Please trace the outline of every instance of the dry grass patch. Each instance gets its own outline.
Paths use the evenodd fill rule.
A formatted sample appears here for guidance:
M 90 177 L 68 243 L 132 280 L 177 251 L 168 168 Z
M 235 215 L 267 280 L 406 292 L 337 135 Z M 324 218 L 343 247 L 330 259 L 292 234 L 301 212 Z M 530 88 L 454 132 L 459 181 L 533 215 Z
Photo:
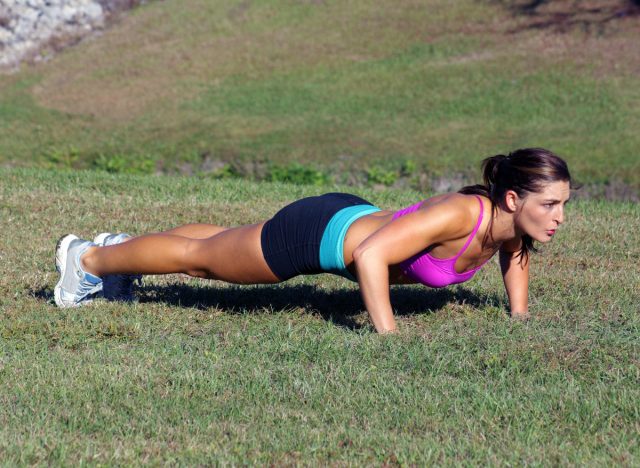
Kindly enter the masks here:
M 309 6 L 312 12 L 302 18 L 299 24 L 265 28 L 259 15 L 266 12 L 278 18 L 274 12 L 248 2 L 211 7 L 194 0 L 179 12 L 168 5 L 142 9 L 131 15 L 100 37 L 58 58 L 56 64 L 46 65 L 46 75 L 32 91 L 40 105 L 67 113 L 90 115 L 100 120 L 131 120 L 162 107 L 167 114 L 177 111 L 180 102 L 188 101 L 198 94 L 197 82 L 214 83 L 238 74 L 254 78 L 304 67 L 329 66 L 351 61 L 367 61 L 381 58 L 410 41 L 431 42 L 448 34 L 463 34 L 482 37 L 483 49 L 444 60 L 443 65 L 483 61 L 507 63 L 513 59 L 514 53 L 527 62 L 535 56 L 539 66 L 549 61 L 571 63 L 582 68 L 595 69 L 597 74 L 610 78 L 611 73 L 634 75 L 640 67 L 640 55 L 632 53 L 639 26 L 631 18 L 618 20 L 605 37 L 571 31 L 562 33 L 531 27 L 532 17 L 510 19 L 484 12 L 489 6 L 479 6 L 475 1 L 455 9 L 436 1 L 427 9 L 422 2 L 405 1 L 402 5 L 377 5 L 377 9 L 367 9 L 363 3 L 347 15 L 343 14 L 344 6 L 324 3 Z M 198 9 L 218 17 L 194 24 L 186 29 L 176 16 L 185 17 Z M 565 2 L 551 2 L 544 15 L 560 14 L 552 12 Z
M 482 11 L 471 3 L 463 8 L 453 9 L 440 0 L 426 8 L 423 2 L 409 1 L 376 3 L 375 9 L 363 2 L 348 6 L 340 3 L 306 5 L 308 12 L 300 14 L 299 20 L 290 24 L 280 14 L 277 8 L 243 3 L 241 19 L 236 18 L 237 4 L 228 2 L 216 5 L 193 0 L 179 5 L 159 4 L 138 10 L 99 37 L 63 54 L 53 63 L 42 66 L 46 74 L 33 93 L 40 105 L 68 113 L 93 115 L 101 119 L 131 119 L 142 115 L 162 103 L 176 103 L 181 100 L 188 100 L 198 89 L 194 85 L 201 81 L 209 83 L 239 74 L 254 78 L 289 70 L 380 58 L 416 40 L 429 41 L 456 30 L 446 25 L 464 20 L 463 15 L 480 16 Z M 303 7 L 288 7 L 294 11 Z M 192 18 L 200 18 L 195 24 Z

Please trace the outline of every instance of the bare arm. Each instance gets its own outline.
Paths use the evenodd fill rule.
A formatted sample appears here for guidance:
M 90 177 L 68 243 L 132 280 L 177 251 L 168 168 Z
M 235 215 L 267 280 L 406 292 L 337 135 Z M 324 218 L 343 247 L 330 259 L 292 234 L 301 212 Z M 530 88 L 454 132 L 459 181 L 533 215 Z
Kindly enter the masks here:
M 524 318 L 528 317 L 528 293 L 529 271 L 529 259 L 520 262 L 520 257 L 517 256 L 519 245 L 516 249 L 509 246 L 503 246 L 500 251 L 500 265 L 506 290 L 510 305 L 511 316 L 515 318 Z
M 355 249 L 353 257 L 361 292 L 365 306 L 377 331 L 382 334 L 397 331 L 389 296 L 389 266 L 399 263 L 431 245 L 459 238 L 469 234 L 473 228 L 474 214 L 469 211 L 469 205 L 458 196 L 428 208 L 419 210 L 395 220 L 374 233 Z
M 376 255 L 375 251 L 369 250 L 364 250 L 356 255 L 354 252 L 354 261 L 361 293 L 366 308 L 377 332 L 382 333 L 394 332 L 397 330 L 395 321 L 393 315 L 389 292 L 389 266 L 385 260 Z

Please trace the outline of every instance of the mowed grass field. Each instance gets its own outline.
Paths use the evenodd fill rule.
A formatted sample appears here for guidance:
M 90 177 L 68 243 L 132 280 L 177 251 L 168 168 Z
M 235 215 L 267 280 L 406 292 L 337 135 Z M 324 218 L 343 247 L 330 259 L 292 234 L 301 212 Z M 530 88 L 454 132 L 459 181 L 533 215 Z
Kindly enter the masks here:
M 622 1 L 596 0 L 585 2 L 555 1 L 538 9 L 540 16 L 515 14 L 504 5 L 527 3 L 466 0 L 295 1 L 291 0 L 154 1 L 131 12 L 107 30 L 35 66 L 23 66 L 21 72 L 0 77 L 0 163 L 11 166 L 99 168 L 123 172 L 207 172 L 231 163 L 245 176 L 261 178 L 256 162 L 279 164 L 298 163 L 327 168 L 336 182 L 349 183 L 353 173 L 368 167 L 396 168 L 408 160 L 416 172 L 432 177 L 458 177 L 473 172 L 479 158 L 520 147 L 545 146 L 566 157 L 578 180 L 585 183 L 623 184 L 622 198 L 637 199 L 640 182 L 640 59 L 636 51 L 640 28 L 637 16 L 608 16 Z
M 377 336 L 368 322 L 355 285 L 333 275 L 302 277 L 274 286 L 234 286 L 176 276 L 148 277 L 136 304 L 98 302 L 86 308 L 59 310 L 50 301 L 57 277 L 53 260 L 56 238 L 69 231 L 88 238 L 104 230 L 144 233 L 195 221 L 234 225 L 262 220 L 293 199 L 343 187 L 310 187 L 250 182 L 4 168 L 0 170 L 0 214 L 3 224 L 0 251 L 0 458 L 5 465 L 231 464 L 374 465 L 558 465 L 637 466 L 640 462 L 639 436 L 640 366 L 638 305 L 640 301 L 640 209 L 639 204 L 585 201 L 569 204 L 566 224 L 532 261 L 531 321 L 513 321 L 505 313 L 506 301 L 497 264 L 492 262 L 468 284 L 439 291 L 415 286 L 393 287 L 392 298 L 402 333 L 394 336 Z M 358 194 L 385 208 L 400 208 L 425 196 L 416 192 L 358 190 Z

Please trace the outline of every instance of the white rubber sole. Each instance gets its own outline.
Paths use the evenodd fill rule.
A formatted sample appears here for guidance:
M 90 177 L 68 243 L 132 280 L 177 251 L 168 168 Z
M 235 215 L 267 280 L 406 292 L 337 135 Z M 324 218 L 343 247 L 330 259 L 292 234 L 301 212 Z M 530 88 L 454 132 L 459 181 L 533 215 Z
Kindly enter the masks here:
M 72 234 L 67 234 L 59 239 L 58 243 L 57 243 L 55 256 L 56 268 L 60 274 L 60 278 L 54 289 L 54 299 L 57 306 L 63 308 L 78 306 L 75 304 L 71 305 L 63 303 L 61 296 L 62 283 L 66 269 L 67 259 L 67 253 L 69 248 L 69 244 L 78 237 Z

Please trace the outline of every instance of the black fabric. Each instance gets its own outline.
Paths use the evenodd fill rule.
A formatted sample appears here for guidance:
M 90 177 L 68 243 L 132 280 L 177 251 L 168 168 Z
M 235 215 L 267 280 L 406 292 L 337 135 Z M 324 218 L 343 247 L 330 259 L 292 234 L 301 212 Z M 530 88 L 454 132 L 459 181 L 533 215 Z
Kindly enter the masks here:
M 344 208 L 356 205 L 372 205 L 367 201 L 354 195 L 343 193 L 328 193 L 324 195 L 304 198 L 288 205 L 276 213 L 273 218 L 266 222 L 261 233 L 261 242 L 264 258 L 274 274 L 283 281 L 301 274 L 312 274 L 321 273 L 319 249 L 323 234 L 326 227 L 333 215 Z

